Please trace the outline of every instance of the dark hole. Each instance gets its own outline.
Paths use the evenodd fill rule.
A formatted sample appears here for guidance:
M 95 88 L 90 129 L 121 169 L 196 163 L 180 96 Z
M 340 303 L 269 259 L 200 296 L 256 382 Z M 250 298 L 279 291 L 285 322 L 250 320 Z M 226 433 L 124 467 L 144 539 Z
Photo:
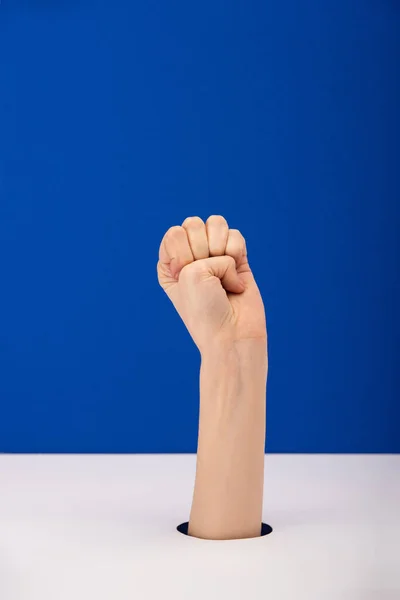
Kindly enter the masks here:
M 270 534 L 273 530 L 273 528 L 269 525 L 265 523 L 261 523 L 261 534 L 259 535 L 264 536 Z M 181 533 L 185 535 L 188 535 L 188 528 L 189 522 L 185 522 L 177 526 L 177 530 Z

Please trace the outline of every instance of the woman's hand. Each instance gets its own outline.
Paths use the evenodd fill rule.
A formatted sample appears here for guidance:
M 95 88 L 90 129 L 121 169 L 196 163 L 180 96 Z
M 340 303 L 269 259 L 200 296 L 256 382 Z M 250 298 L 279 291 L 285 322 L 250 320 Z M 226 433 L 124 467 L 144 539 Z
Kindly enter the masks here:
M 200 384 L 200 414 L 196 478 L 189 522 L 189 535 L 209 539 L 233 539 L 259 536 L 261 531 L 264 462 L 266 389 L 268 364 L 266 338 L 266 322 L 263 302 L 248 262 L 245 241 L 239 230 L 230 229 L 223 216 L 210 216 L 205 224 L 199 217 L 188 217 L 181 226 L 170 227 L 160 245 L 157 269 L 159 282 L 173 303 L 200 351 L 201 357 Z
M 205 351 L 209 346 L 219 342 L 229 342 L 250 339 L 266 340 L 266 322 L 263 302 L 257 285 L 248 262 L 245 239 L 238 229 L 229 229 L 226 219 L 218 215 L 209 216 L 205 224 L 200 217 L 189 217 L 179 226 L 173 226 L 165 234 L 159 248 L 159 260 L 157 265 L 158 281 L 171 300 L 201 353 Z

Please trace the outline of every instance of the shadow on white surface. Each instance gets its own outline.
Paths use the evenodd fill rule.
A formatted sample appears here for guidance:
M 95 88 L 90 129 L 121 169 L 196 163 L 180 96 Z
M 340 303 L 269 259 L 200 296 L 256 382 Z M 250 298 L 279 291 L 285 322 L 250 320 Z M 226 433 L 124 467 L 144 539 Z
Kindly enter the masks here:
M 271 526 L 263 522 L 261 525 L 261 529 L 260 536 L 258 537 L 263 537 L 272 533 L 273 529 Z M 188 536 L 188 529 L 189 523 L 188 521 L 180 524 L 176 527 L 177 531 L 182 534 Z M 229 540 L 222 540 L 225 541 L 231 541 Z

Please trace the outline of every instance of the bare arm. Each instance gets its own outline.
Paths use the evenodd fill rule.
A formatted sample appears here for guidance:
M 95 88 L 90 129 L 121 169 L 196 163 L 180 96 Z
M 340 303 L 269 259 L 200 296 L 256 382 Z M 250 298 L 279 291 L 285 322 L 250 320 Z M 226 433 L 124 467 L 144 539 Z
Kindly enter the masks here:
M 266 340 L 243 340 L 207 350 L 202 357 L 200 379 L 200 417 L 195 488 L 189 523 L 189 535 L 209 539 L 233 539 L 259 536 L 261 531 L 263 491 L 267 362 Z
M 169 297 L 186 326 L 201 355 L 200 390 L 200 410 L 196 480 L 188 531 L 189 535 L 209 539 L 230 539 L 259 536 L 261 532 L 265 430 L 265 403 L 267 368 L 267 331 L 263 300 L 248 261 L 246 240 L 238 229 L 230 229 L 225 218 L 220 215 L 211 215 L 205 223 L 198 217 L 187 217 L 181 226 L 169 227 L 160 244 L 157 268 L 159 282 Z

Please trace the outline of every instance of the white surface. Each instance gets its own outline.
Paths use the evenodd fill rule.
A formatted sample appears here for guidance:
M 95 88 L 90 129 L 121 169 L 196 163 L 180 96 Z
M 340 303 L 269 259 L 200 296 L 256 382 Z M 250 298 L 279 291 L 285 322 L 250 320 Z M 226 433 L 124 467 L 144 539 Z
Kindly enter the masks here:
M 176 531 L 176 525 L 188 519 L 195 471 L 195 455 L 0 455 L 0 600 L 155 600 L 170 599 L 180 600 L 215 599 L 266 600 L 400 600 L 400 455 L 266 455 L 264 521 L 274 526 L 273 534 L 250 540 L 212 541 L 191 538 Z

